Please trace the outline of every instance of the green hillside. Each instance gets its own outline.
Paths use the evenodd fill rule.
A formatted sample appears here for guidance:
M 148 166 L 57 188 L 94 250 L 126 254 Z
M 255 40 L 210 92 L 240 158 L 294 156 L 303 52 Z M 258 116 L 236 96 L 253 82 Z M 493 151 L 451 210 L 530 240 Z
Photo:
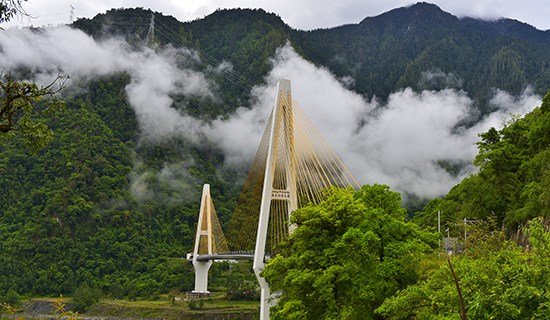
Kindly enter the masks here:
M 160 294 L 192 290 L 193 268 L 182 258 L 191 250 L 202 185 L 210 182 L 221 224 L 226 225 L 237 200 L 244 174 L 224 165 L 225 156 L 220 147 L 202 138 L 173 137 L 159 141 L 142 139 L 136 115 L 130 106 L 125 89 L 131 77 L 123 71 L 77 83 L 78 90 L 68 90 L 65 110 L 41 118 L 53 131 L 54 142 L 34 154 L 25 147 L 24 137 L 16 136 L 0 140 L 0 298 L 11 294 L 50 295 L 73 292 L 82 287 L 99 289 L 105 297 L 132 299 L 158 298 Z M 430 4 L 419 4 L 366 19 L 362 23 L 321 30 L 305 31 L 292 29 L 277 16 L 261 10 L 219 10 L 202 19 L 184 23 L 155 12 L 157 47 L 171 46 L 196 50 L 200 58 L 188 67 L 211 76 L 219 99 L 201 99 L 174 94 L 174 108 L 206 122 L 232 114 L 239 106 L 250 107 L 250 87 L 263 83 L 276 50 L 288 42 L 306 59 L 329 70 L 339 77 L 351 76 L 355 81 L 352 89 L 368 98 L 375 96 L 384 99 L 397 90 L 410 86 L 416 90 L 452 88 L 465 90 L 475 101 L 481 115 L 489 111 L 488 99 L 497 87 L 517 95 L 530 85 L 538 95 L 550 89 L 550 36 L 513 20 L 496 23 L 457 18 Z M 433 200 L 416 219 L 420 225 L 433 226 L 434 213 L 440 210 L 449 226 L 463 218 L 484 219 L 494 216 L 499 226 L 504 225 L 512 233 L 534 216 L 548 216 L 550 205 L 550 150 L 550 97 L 546 96 L 543 105 L 524 118 L 516 120 L 500 131 L 492 130 L 483 135 L 476 163 L 481 170 L 457 186 L 443 199 Z M 148 32 L 151 10 L 137 9 L 112 9 L 91 19 L 80 19 L 72 25 L 99 40 L 115 36 L 123 38 L 135 49 L 141 46 Z M 214 273 L 211 284 L 222 291 L 235 284 L 227 279 L 232 267 L 223 264 Z M 211 70 L 225 61 L 233 66 L 229 71 L 217 73 Z M 435 81 L 426 80 L 426 72 L 443 75 Z M 237 272 L 237 280 L 251 275 Z M 32 70 L 17 70 L 29 75 Z
M 240 86 L 248 87 L 262 82 L 271 65 L 269 60 L 274 54 L 276 49 L 288 41 L 305 58 L 318 65 L 326 67 L 339 77 L 350 76 L 356 81 L 352 89 L 368 98 L 374 96 L 384 99 L 397 90 L 408 87 L 418 90 L 428 89 L 437 90 L 449 87 L 465 90 L 476 102 L 476 107 L 484 114 L 489 111 L 488 101 L 496 88 L 518 95 L 528 86 L 532 86 L 536 94 L 543 95 L 550 86 L 550 34 L 513 20 L 490 22 L 471 19 L 460 19 L 431 4 L 419 3 L 411 7 L 395 9 L 379 16 L 366 18 L 358 24 L 351 24 L 333 28 L 305 31 L 292 29 L 277 16 L 262 10 L 237 9 L 216 11 L 205 18 L 183 23 L 156 13 L 158 43 L 186 46 L 200 51 L 206 63 L 231 62 L 235 71 L 228 84 L 228 79 L 219 79 L 224 92 L 230 91 L 232 96 L 247 94 Z M 151 12 L 141 9 L 112 10 L 89 20 L 85 19 L 78 20 L 73 25 L 98 38 L 114 35 L 124 35 L 131 42 L 142 41 L 146 36 Z M 428 80 L 426 73 L 439 73 L 440 79 Z M 453 82 L 445 81 L 448 77 L 455 78 Z

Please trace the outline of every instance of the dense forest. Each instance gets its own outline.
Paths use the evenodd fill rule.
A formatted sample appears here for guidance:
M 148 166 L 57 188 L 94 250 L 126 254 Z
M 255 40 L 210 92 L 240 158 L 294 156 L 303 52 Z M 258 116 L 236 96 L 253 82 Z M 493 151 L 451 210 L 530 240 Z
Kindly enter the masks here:
M 222 227 L 227 225 L 245 174 L 224 164 L 226 155 L 220 147 L 202 137 L 174 136 L 156 140 L 144 138 L 134 109 L 130 105 L 127 87 L 132 77 L 125 70 L 77 80 L 63 90 L 64 107 L 45 113 L 47 101 L 37 101 L 31 117 L 51 130 L 51 142 L 36 150 L 28 147 L 29 139 L 24 135 L 0 133 L 0 298 L 16 301 L 19 295 L 56 295 L 91 288 L 116 299 L 153 299 L 164 293 L 189 291 L 193 283 L 193 268 L 183 257 L 191 250 L 203 182 L 210 184 Z M 512 261 L 515 268 L 505 278 L 522 271 L 521 262 L 530 273 L 521 279 L 506 282 L 508 286 L 521 285 L 536 298 L 531 305 L 523 301 L 530 312 L 512 308 L 520 303 L 506 285 L 501 288 L 512 296 L 490 314 L 497 317 L 514 311 L 512 319 L 535 317 L 548 310 L 548 277 L 537 272 L 548 267 L 548 238 L 542 231 L 550 216 L 550 95 L 546 95 L 541 106 L 523 117 L 514 117 L 500 130 L 493 128 L 479 136 L 479 153 L 474 162 L 479 171 L 464 180 L 442 198 L 433 199 L 417 212 L 405 212 L 400 195 L 381 185 L 365 186 L 360 191 L 336 190 L 321 206 L 305 208 L 296 214 L 297 231 L 279 258 L 273 259 L 267 278 L 286 295 L 277 309 L 279 319 L 301 318 L 316 319 L 348 315 L 348 319 L 360 319 L 365 314 L 397 318 L 457 313 L 457 304 L 434 311 L 422 304 L 417 310 L 400 308 L 412 299 L 435 305 L 444 294 L 451 295 L 454 291 L 439 292 L 433 288 L 448 279 L 446 261 L 437 258 L 437 212 L 441 213 L 443 229 L 449 228 L 455 238 L 471 227 L 483 240 L 462 258 L 453 259 L 459 271 L 484 269 L 483 258 L 496 274 L 504 261 Z M 415 91 L 451 88 L 467 92 L 475 103 L 470 126 L 493 109 L 489 101 L 497 88 L 518 96 L 528 87 L 541 96 L 550 89 L 550 34 L 506 18 L 495 22 L 456 18 L 431 4 L 421 3 L 352 24 L 329 29 L 303 31 L 290 28 L 277 16 L 260 10 L 219 10 L 202 19 L 184 23 L 155 12 L 155 37 L 150 49 L 172 47 L 194 50 L 197 59 L 179 62 L 211 78 L 216 99 L 172 94 L 172 108 L 206 122 L 233 115 L 239 107 L 251 107 L 250 89 L 262 83 L 272 67 L 271 60 L 277 49 L 288 43 L 305 59 L 330 71 L 340 79 L 352 78 L 347 87 L 367 98 L 387 99 L 392 92 L 409 86 Z M 114 9 L 90 19 L 79 19 L 71 25 L 101 42 L 113 37 L 124 39 L 133 51 L 143 50 L 152 11 L 137 9 Z M 237 298 L 255 298 L 249 287 L 243 288 L 242 278 L 251 276 L 242 270 L 227 278 L 230 268 L 222 264 L 213 270 L 211 285 Z M 312 253 L 311 239 L 319 239 L 314 248 L 325 248 L 313 265 L 303 265 L 299 256 Z M 489 302 L 482 289 L 473 312 L 480 312 Z M 527 243 L 530 236 L 534 251 L 526 252 L 505 238 Z M 331 267 L 335 251 L 346 250 L 351 254 Z M 14 75 L 24 79 L 37 70 L 12 69 Z M 301 279 L 288 287 L 284 274 L 290 271 Z M 231 64 L 231 68 L 219 73 L 215 68 L 225 61 Z M 370 270 L 355 282 L 350 279 L 360 270 Z M 477 221 L 473 226 L 464 226 L 464 219 Z M 468 297 L 473 301 L 475 286 L 471 286 Z M 303 288 L 309 288 L 312 296 L 303 295 Z
M 236 73 L 231 75 L 233 82 L 220 78 L 222 91 L 238 95 L 246 94 L 242 87 L 261 82 L 271 66 L 270 59 L 278 48 L 289 41 L 299 54 L 316 64 L 328 68 L 338 77 L 355 79 L 350 88 L 364 96 L 385 99 L 400 88 L 410 87 L 416 90 L 437 90 L 451 87 L 464 90 L 474 99 L 481 116 L 492 109 L 488 102 L 495 89 L 501 89 L 517 95 L 530 85 L 537 94 L 544 95 L 550 86 L 550 59 L 546 53 L 550 48 L 550 31 L 541 31 L 515 20 L 482 21 L 468 18 L 460 19 L 429 3 L 419 3 L 409 7 L 396 9 L 375 17 L 369 17 L 358 23 L 327 29 L 305 31 L 292 29 L 274 14 L 259 10 L 238 9 L 217 11 L 203 19 L 182 23 L 173 18 L 156 13 L 158 43 L 199 49 L 205 61 L 230 61 Z M 115 9 L 91 19 L 80 19 L 72 25 L 99 39 L 117 36 L 125 37 L 131 43 L 141 43 L 146 36 L 151 12 L 141 9 Z M 434 73 L 436 77 L 427 77 L 427 73 Z M 449 82 L 448 74 L 455 80 Z

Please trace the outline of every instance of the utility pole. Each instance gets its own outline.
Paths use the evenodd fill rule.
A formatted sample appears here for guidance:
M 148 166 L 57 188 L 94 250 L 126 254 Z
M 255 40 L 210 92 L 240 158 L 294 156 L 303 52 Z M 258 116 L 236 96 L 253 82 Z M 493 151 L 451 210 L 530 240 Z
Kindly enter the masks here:
M 438 220 L 437 224 L 438 228 L 437 229 L 439 234 L 441 231 L 441 223 L 440 225 L 441 219 L 441 212 L 442 211 L 438 210 Z
M 440 233 L 441 229 L 440 218 L 441 213 L 439 209 L 437 215 L 437 230 L 440 237 L 441 231 Z M 438 240 L 438 243 L 440 249 L 441 247 L 441 240 L 442 239 Z
M 151 16 L 149 28 L 145 39 L 145 45 L 153 49 L 157 48 L 156 47 L 155 36 L 155 19 L 154 14 L 155 13 L 151 12 Z

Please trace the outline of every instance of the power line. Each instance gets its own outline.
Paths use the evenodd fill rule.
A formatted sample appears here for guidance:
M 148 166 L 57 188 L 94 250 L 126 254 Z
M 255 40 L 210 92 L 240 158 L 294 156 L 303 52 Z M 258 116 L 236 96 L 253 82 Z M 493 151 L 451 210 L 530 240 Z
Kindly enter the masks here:
M 175 32 L 169 27 L 159 20 L 157 22 L 157 31 L 172 43 L 180 46 L 192 51 L 197 52 L 202 62 L 214 70 L 216 70 L 232 83 L 245 90 L 249 90 L 255 85 L 250 81 L 242 74 L 236 71 L 232 68 L 219 68 L 222 66 L 222 62 L 201 50 L 195 45 L 180 34 Z
M 151 12 L 151 17 L 148 30 L 144 41 L 145 45 L 150 46 L 152 42 L 158 44 L 158 40 L 154 42 L 151 40 L 162 38 L 167 42 L 172 44 L 177 47 L 182 47 L 192 52 L 195 52 L 199 58 L 198 61 L 204 65 L 208 69 L 220 75 L 234 85 L 245 91 L 249 91 L 256 85 L 243 74 L 235 70 L 231 67 L 224 67 L 223 62 L 208 54 L 202 50 L 195 44 L 191 41 L 183 34 L 175 31 L 160 19 L 154 19 L 155 13 Z M 138 27 L 143 24 L 132 21 L 111 20 L 108 25 L 115 26 L 131 26 Z M 143 14 L 135 13 L 125 13 L 125 17 L 136 17 L 143 18 Z M 100 25 L 104 25 L 99 22 L 94 22 Z

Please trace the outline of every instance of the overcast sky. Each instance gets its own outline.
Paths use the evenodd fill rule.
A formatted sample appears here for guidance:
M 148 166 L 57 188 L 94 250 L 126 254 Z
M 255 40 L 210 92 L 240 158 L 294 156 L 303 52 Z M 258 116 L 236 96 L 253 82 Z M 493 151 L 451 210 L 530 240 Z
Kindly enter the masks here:
M 3 27 L 14 25 L 30 25 L 39 26 L 52 24 L 56 25 L 70 22 L 70 8 L 74 6 L 74 16 L 91 18 L 112 8 L 121 8 L 140 7 L 147 8 L 173 16 L 181 21 L 186 21 L 204 17 L 219 8 L 261 8 L 279 15 L 286 23 L 295 28 L 306 30 L 359 22 L 366 17 L 375 16 L 395 8 L 409 5 L 418 2 L 409 0 L 279 0 L 161 0 L 28 0 L 24 7 L 28 13 L 36 17 L 36 19 L 21 19 L 11 22 Z M 486 19 L 493 19 L 504 17 L 515 19 L 528 23 L 542 30 L 550 30 L 550 0 L 433 0 L 428 2 L 435 3 L 444 10 L 460 17 L 465 16 L 476 17 Z

